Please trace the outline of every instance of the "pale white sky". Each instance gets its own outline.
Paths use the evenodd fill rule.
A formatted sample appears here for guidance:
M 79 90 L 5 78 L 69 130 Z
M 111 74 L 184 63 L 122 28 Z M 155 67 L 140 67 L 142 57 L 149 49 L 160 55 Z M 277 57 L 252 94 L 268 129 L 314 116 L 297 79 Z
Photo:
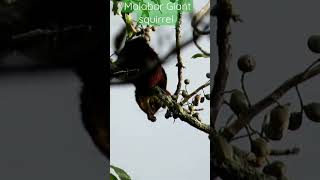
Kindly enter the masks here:
M 157 120 L 154 124 L 148 120 L 145 115 L 139 108 L 135 101 L 134 94 L 134 87 L 130 85 L 111 87 L 110 92 L 111 108 L 110 106 L 111 118 L 111 164 L 121 167 L 127 171 L 133 180 L 180 180 L 209 179 L 210 175 L 209 156 L 210 152 L 208 136 L 204 133 L 177 119 L 174 124 L 172 119 L 164 119 L 165 110 L 160 110 L 157 115 Z M 210 64 L 209 59 L 200 58 L 198 59 L 191 59 L 192 55 L 199 52 L 194 46 L 190 46 L 182 51 L 182 56 L 185 62 L 184 77 L 190 79 L 191 83 L 188 90 L 191 91 L 208 81 L 206 74 L 210 69 Z M 152 37 L 151 45 L 158 53 L 160 57 L 164 56 L 175 42 L 174 26 L 159 27 Z M 172 56 L 170 62 L 164 65 L 168 78 L 168 90 L 172 93 L 175 91 L 177 80 L 176 56 Z M 122 27 L 123 23 L 120 17 L 114 17 L 110 10 L 111 22 L 110 46 L 113 47 L 113 41 L 115 33 Z M 191 37 L 192 33 L 190 25 L 189 15 L 185 14 L 183 18 L 182 39 L 185 40 Z M 206 110 L 200 113 L 202 119 L 209 124 L 209 102 L 200 105 Z M 199 10 L 207 1 L 201 0 L 194 3 L 194 10 Z M 205 38 L 201 41 L 205 49 L 209 49 L 209 39 Z M 205 89 L 206 93 L 210 93 L 208 89 Z

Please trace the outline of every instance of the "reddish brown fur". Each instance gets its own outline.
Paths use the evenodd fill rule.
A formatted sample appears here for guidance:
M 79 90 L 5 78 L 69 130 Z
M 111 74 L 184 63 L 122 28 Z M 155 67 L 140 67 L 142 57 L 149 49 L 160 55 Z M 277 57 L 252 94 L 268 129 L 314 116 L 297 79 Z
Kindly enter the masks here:
M 158 55 L 154 51 L 148 44 L 144 38 L 138 38 L 133 40 L 128 41 L 123 49 L 119 55 L 119 64 L 121 64 L 122 68 L 131 69 L 139 69 L 139 73 L 143 74 L 130 81 L 135 85 L 136 89 L 135 94 L 136 100 L 139 106 L 147 115 L 149 120 L 154 121 L 156 120 L 155 113 L 160 109 L 161 105 L 155 101 L 154 95 L 152 89 L 157 86 L 161 88 L 168 93 L 166 89 L 167 81 L 167 77 L 165 72 L 163 68 L 160 63 L 156 68 L 150 70 L 151 67 L 160 61 Z M 142 72 L 146 70 L 148 72 Z

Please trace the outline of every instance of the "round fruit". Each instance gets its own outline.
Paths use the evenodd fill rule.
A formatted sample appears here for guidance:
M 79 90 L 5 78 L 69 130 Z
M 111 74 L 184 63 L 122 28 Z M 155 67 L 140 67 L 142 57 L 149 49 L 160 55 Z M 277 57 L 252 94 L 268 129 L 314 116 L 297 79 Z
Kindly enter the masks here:
M 263 168 L 263 172 L 266 174 L 280 178 L 280 177 L 284 176 L 284 175 L 286 172 L 286 167 L 284 163 L 280 161 L 276 161 L 272 162 L 272 163 L 268 165 Z
M 206 77 L 210 79 L 211 75 L 210 73 L 206 73 Z
M 230 106 L 231 108 L 237 115 L 243 112 L 245 112 L 249 109 L 248 106 L 245 95 L 240 91 L 238 90 L 234 90 L 231 96 L 230 101 Z
M 255 69 L 256 63 L 254 57 L 253 57 L 249 55 L 245 55 L 241 56 L 238 60 L 238 68 L 243 72 L 251 72 Z
M 188 94 L 186 90 L 183 90 L 182 93 L 182 97 L 187 97 L 188 95 Z
M 320 122 L 320 103 L 316 103 L 314 102 L 304 106 L 304 111 L 307 117 L 312 121 L 316 122 Z
M 174 113 L 173 113 L 172 117 L 175 119 L 179 118 L 178 117 L 178 114 Z
M 313 35 L 309 37 L 307 44 L 309 49 L 314 53 L 320 53 L 320 35 Z
M 251 152 L 253 152 L 256 156 L 257 157 L 265 157 L 269 155 L 270 153 L 270 149 L 268 143 L 262 138 L 258 138 L 254 140 L 253 141 L 251 145 Z
M 293 131 L 299 129 L 301 127 L 302 123 L 302 119 L 303 117 L 301 112 L 292 112 L 290 116 L 288 129 Z
M 168 119 L 172 116 L 171 112 L 169 111 L 167 111 L 165 115 L 165 118 Z
M 283 131 L 276 131 L 269 125 L 271 124 L 267 124 L 265 127 L 265 131 L 264 129 L 265 134 L 270 140 L 277 141 L 281 140 L 283 136 Z
M 205 101 L 205 97 L 201 97 L 200 102 L 203 103 Z
M 185 79 L 184 82 L 186 85 L 190 84 L 190 80 L 189 79 Z
M 289 124 L 289 120 L 290 116 L 289 109 L 288 105 L 283 105 L 275 107 L 271 112 L 270 117 L 270 125 L 274 131 L 275 130 L 277 132 L 281 132 L 287 129 L 288 129 Z
M 210 100 L 210 94 L 205 94 L 205 98 L 208 100 Z
M 196 95 L 194 98 L 193 103 L 194 106 L 198 106 L 200 101 L 201 97 L 200 95 Z

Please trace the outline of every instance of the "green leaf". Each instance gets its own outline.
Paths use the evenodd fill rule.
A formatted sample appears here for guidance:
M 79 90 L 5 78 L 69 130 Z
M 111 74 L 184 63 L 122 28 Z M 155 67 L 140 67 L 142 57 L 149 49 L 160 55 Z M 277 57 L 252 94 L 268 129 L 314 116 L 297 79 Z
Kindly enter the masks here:
M 110 174 L 110 180 L 119 180 L 116 178 L 117 177 L 112 174 Z
M 205 54 L 201 53 L 196 53 L 198 54 L 194 54 L 192 57 L 193 59 L 200 58 L 209 58 L 209 56 Z
M 132 17 L 128 14 L 125 14 L 124 13 L 126 26 L 127 36 L 129 39 L 133 36 L 134 36 L 135 33 L 133 29 L 132 28 Z
M 131 180 L 130 176 L 122 169 L 111 165 L 111 168 L 115 171 L 118 176 L 119 176 L 120 180 Z

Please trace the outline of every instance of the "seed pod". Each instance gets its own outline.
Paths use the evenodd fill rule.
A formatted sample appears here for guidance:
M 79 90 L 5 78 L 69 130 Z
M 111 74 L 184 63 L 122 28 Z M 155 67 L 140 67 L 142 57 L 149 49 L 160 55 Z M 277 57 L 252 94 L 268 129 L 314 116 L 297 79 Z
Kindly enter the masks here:
M 226 160 L 232 160 L 233 158 L 233 149 L 232 147 L 223 136 L 219 135 L 213 139 L 214 145 L 214 156 L 216 157 L 217 161 L 221 163 L 225 161 Z
M 230 104 L 231 108 L 237 115 L 243 112 L 246 112 L 248 109 L 248 104 L 247 104 L 245 95 L 240 91 L 238 90 L 234 90 L 231 96 L 230 100 Z
M 183 90 L 182 93 L 182 97 L 187 97 L 188 95 L 188 94 L 186 90 Z
M 173 113 L 172 117 L 175 119 L 179 118 L 178 117 L 178 114 L 174 113 Z
M 201 103 L 203 103 L 205 101 L 205 97 L 201 97 L 200 102 Z
M 307 117 L 312 121 L 316 122 L 320 122 L 320 103 L 318 103 L 314 102 L 304 106 L 304 111 Z
M 205 98 L 208 100 L 210 100 L 210 94 L 205 94 Z
M 189 79 L 185 79 L 184 82 L 186 85 L 190 84 L 190 80 Z
M 270 118 L 270 123 L 269 123 L 273 130 L 277 132 L 281 132 L 288 129 L 289 123 L 290 114 L 289 111 L 289 105 L 280 105 L 282 106 L 277 106 L 271 111 Z
M 265 127 L 264 131 L 266 136 L 269 137 L 267 138 L 274 141 L 278 141 L 282 139 L 283 135 L 283 131 L 277 131 L 273 129 L 270 125 L 271 124 L 267 124 Z
M 320 35 L 313 35 L 309 37 L 307 44 L 309 49 L 314 53 L 320 53 Z
M 254 57 L 253 57 L 250 55 L 245 55 L 241 56 L 238 60 L 238 63 L 237 63 L 239 70 L 241 70 L 243 72 L 251 72 L 255 69 L 256 63 Z
M 301 127 L 302 123 L 302 113 L 300 112 L 292 112 L 290 116 L 288 129 L 293 131 L 299 129 Z
M 275 161 L 270 164 L 264 167 L 263 170 L 264 173 L 279 178 L 285 175 L 286 171 L 286 167 L 284 163 L 280 161 Z
M 165 118 L 168 119 L 172 116 L 171 112 L 169 111 L 167 111 L 165 115 Z
M 194 98 L 193 103 L 194 106 L 198 106 L 200 101 L 201 96 L 200 95 L 196 95 Z
M 265 157 L 269 155 L 270 153 L 270 149 L 268 143 L 262 138 L 258 138 L 254 140 L 253 141 L 251 145 L 251 152 L 253 152 L 256 156 L 257 157 Z

